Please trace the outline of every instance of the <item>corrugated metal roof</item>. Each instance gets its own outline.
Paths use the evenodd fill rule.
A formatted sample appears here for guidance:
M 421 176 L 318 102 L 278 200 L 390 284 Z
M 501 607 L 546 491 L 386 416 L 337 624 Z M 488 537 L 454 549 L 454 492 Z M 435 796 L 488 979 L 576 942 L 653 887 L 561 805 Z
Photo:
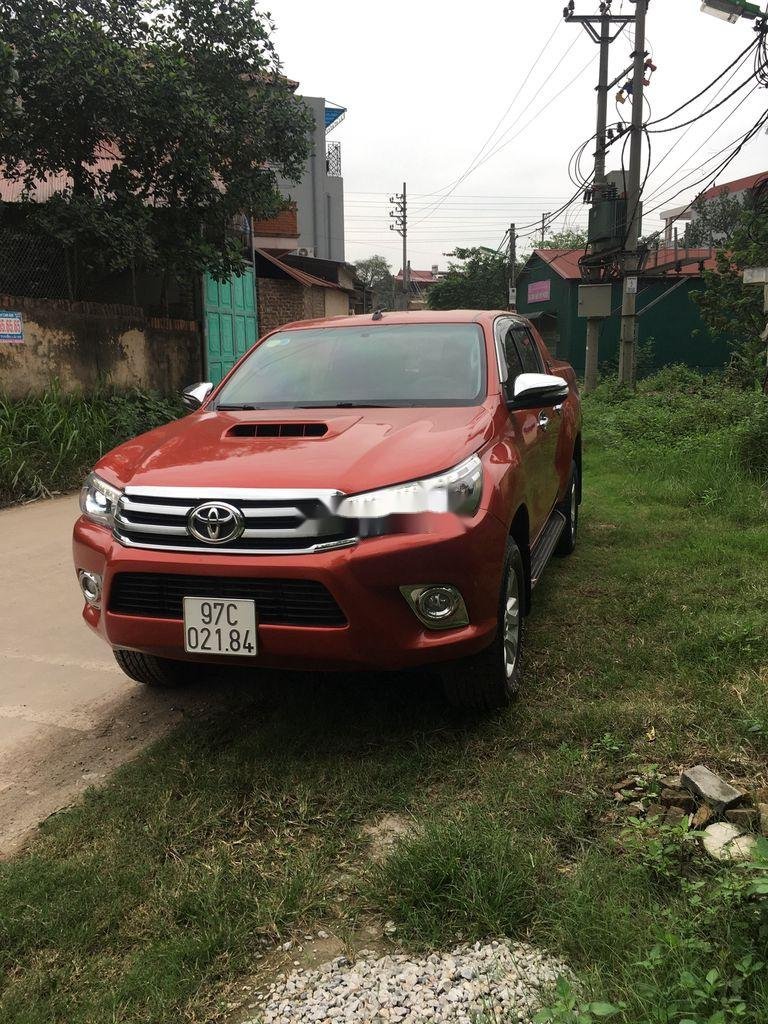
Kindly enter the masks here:
M 342 290 L 339 285 L 334 283 L 307 273 L 285 263 L 277 257 L 264 249 L 256 248 L 255 251 L 266 260 L 281 270 L 288 276 L 300 284 L 307 287 L 321 287 L 338 290 Z
M 533 254 L 546 263 L 562 278 L 568 280 L 581 280 L 581 272 L 578 260 L 584 253 L 584 248 L 567 250 L 535 249 Z M 708 248 L 702 249 L 689 249 L 687 254 L 690 258 L 702 260 L 706 270 L 717 270 L 716 260 Z M 701 276 L 697 263 L 681 267 L 679 276 L 694 277 Z M 662 256 L 672 260 L 675 252 L 670 249 L 659 251 L 659 263 L 664 262 Z M 678 254 L 683 257 L 685 250 L 681 247 Z

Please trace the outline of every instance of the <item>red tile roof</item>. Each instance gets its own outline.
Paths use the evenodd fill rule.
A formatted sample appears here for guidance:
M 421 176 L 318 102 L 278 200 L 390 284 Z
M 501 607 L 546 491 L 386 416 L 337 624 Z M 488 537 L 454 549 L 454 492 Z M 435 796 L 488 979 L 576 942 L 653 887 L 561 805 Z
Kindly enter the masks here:
M 570 250 L 540 249 L 535 249 L 533 254 L 550 265 L 559 276 L 567 280 L 581 280 L 581 274 L 578 260 L 584 253 L 584 248 Z M 716 259 L 708 248 L 703 249 L 692 249 L 688 250 L 688 256 L 696 259 L 703 260 L 705 270 L 716 270 Z M 679 276 L 695 277 L 700 276 L 698 264 L 694 263 L 682 267 Z M 658 264 L 662 265 L 667 262 L 672 262 L 674 258 L 673 250 L 659 250 L 658 257 Z M 656 265 L 656 256 L 652 253 L 648 261 L 652 268 Z M 681 247 L 679 254 L 681 259 L 685 252 Z
M 436 283 L 440 278 L 439 276 L 435 276 L 431 270 L 423 271 L 411 269 L 410 274 L 410 279 L 412 283 L 427 284 Z M 395 281 L 402 281 L 402 270 L 400 270 L 396 276 Z
M 707 200 L 715 198 L 723 193 L 730 194 L 753 188 L 763 180 L 768 178 L 768 171 L 764 171 L 759 173 L 748 176 L 729 182 L 716 185 L 702 194 L 701 199 Z

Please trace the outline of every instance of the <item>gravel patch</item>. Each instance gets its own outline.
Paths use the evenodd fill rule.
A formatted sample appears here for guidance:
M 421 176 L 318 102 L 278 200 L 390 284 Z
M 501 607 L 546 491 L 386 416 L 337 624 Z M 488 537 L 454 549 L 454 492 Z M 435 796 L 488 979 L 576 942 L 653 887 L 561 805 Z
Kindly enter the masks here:
M 326 1024 L 382 1024 L 389 1021 L 398 1024 L 474 1023 L 487 1020 L 488 1024 L 528 1024 L 560 975 L 571 975 L 566 966 L 544 953 L 523 943 L 493 942 L 459 946 L 449 954 L 435 953 L 420 959 L 401 954 L 378 957 L 371 951 L 363 949 L 353 964 L 347 957 L 339 957 L 313 970 L 295 970 L 271 986 L 256 1003 L 257 1013 L 248 1024 Z

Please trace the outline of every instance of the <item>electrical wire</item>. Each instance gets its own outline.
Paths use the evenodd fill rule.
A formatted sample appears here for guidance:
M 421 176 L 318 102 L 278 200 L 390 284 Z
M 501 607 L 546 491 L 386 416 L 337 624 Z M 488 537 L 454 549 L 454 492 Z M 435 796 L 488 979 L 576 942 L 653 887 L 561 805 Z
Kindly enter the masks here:
M 504 121 L 525 87 L 538 63 L 555 36 L 562 23 L 562 19 L 558 18 L 554 28 L 538 55 L 532 62 L 521 83 L 505 111 L 481 147 L 472 159 L 463 174 L 448 185 L 427 195 L 436 195 L 447 190 L 446 199 L 471 172 L 475 164 L 490 144 Z
M 676 176 L 701 150 L 723 127 L 733 116 L 736 112 L 761 86 L 756 85 L 726 116 L 712 134 L 693 151 L 665 180 L 655 187 L 648 199 L 649 203 L 662 193 L 663 193 L 668 185 Z M 673 188 L 705 166 L 738 142 L 737 137 L 712 154 L 708 158 L 686 173 L 671 186 Z M 662 164 L 665 157 L 656 165 L 656 170 Z M 667 154 L 673 150 L 673 146 Z
M 751 42 L 722 72 L 707 85 L 692 97 L 669 113 L 653 121 L 647 123 L 646 127 L 664 122 L 675 115 L 705 94 L 710 89 L 738 64 L 746 58 L 752 49 L 759 45 L 759 38 Z
M 704 193 L 714 186 L 719 176 L 730 164 L 742 150 L 760 131 L 768 122 L 768 111 L 765 111 L 744 135 L 728 156 L 718 167 L 707 183 L 680 212 L 679 216 L 688 211 Z M 669 201 L 668 199 L 662 203 L 646 212 L 654 212 Z M 663 227 L 648 238 L 656 238 L 664 231 Z M 693 185 L 698 185 L 708 177 L 706 176 Z M 681 192 L 687 190 L 683 188 Z
M 594 61 L 594 54 L 587 63 L 556 93 L 545 102 L 525 123 L 522 127 L 509 138 L 503 141 L 504 137 L 520 119 L 518 118 L 497 141 L 494 148 L 465 172 L 454 184 L 445 198 L 453 193 L 458 186 L 467 178 L 514 141 L 547 109 L 569 88 L 582 76 Z M 432 215 L 442 204 L 442 199 L 432 204 L 434 209 L 415 223 L 419 223 Z M 575 39 L 568 51 L 575 45 Z
M 659 129 L 648 129 L 651 134 L 662 134 L 679 130 L 697 122 L 726 103 L 730 99 L 744 88 L 753 83 L 755 79 L 755 75 L 753 74 L 717 103 L 707 109 L 695 117 L 685 122 L 665 128 Z

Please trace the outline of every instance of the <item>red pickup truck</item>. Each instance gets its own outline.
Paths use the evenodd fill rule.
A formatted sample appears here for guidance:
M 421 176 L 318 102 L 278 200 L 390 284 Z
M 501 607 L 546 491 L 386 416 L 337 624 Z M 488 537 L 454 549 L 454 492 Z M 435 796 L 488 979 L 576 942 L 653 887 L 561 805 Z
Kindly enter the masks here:
M 509 702 L 519 683 L 524 620 L 533 590 L 552 554 L 567 555 L 574 549 L 581 492 L 581 408 L 572 367 L 553 358 L 529 320 L 508 312 L 450 311 L 376 314 L 291 323 L 259 340 L 217 387 L 203 383 L 184 390 L 191 414 L 123 444 L 100 459 L 81 491 L 81 515 L 74 528 L 74 562 L 85 601 L 83 617 L 113 648 L 118 663 L 130 677 L 148 685 L 175 685 L 220 664 L 301 669 L 393 669 L 439 663 L 449 698 L 464 706 L 497 707 Z

